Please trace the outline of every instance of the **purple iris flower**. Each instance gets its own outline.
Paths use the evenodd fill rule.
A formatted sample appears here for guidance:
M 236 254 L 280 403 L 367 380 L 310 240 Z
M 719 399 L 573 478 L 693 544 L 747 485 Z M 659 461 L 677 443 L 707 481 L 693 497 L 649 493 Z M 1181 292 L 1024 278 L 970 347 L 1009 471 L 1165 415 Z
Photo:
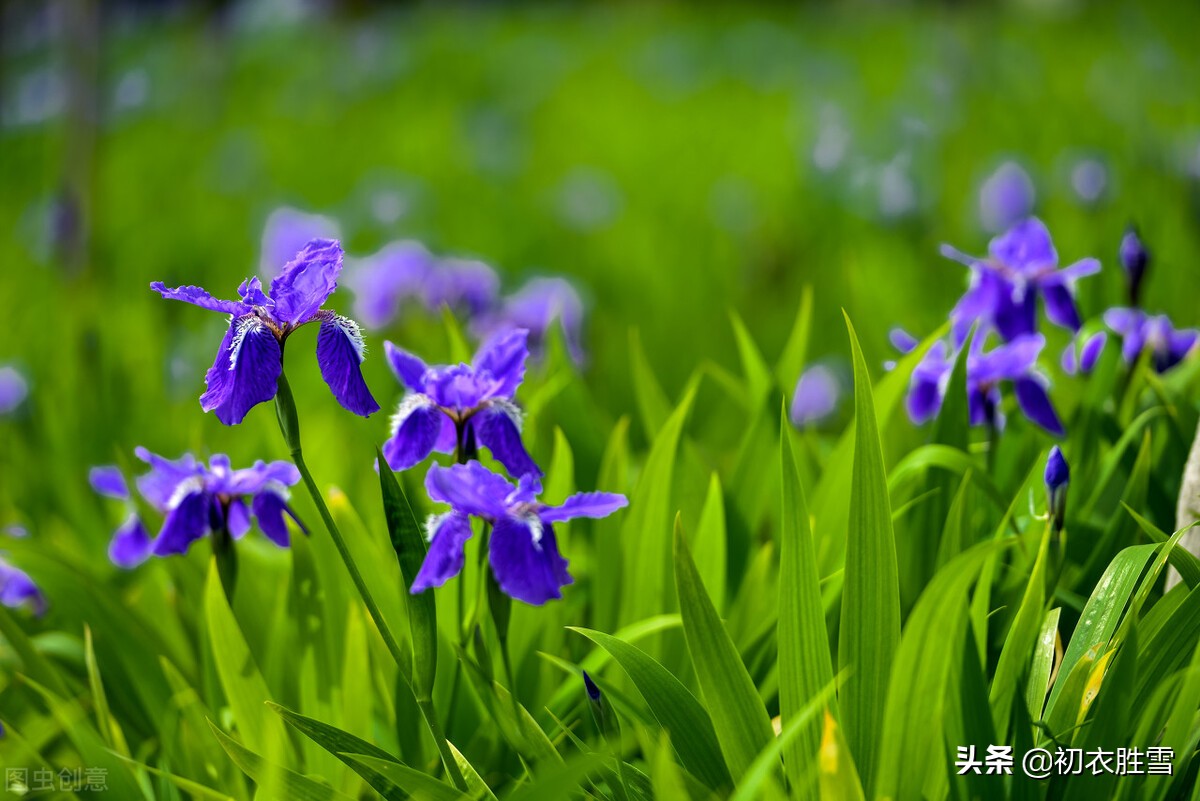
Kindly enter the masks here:
M 499 290 L 499 278 L 493 268 L 481 261 L 464 259 L 443 259 L 429 272 L 423 294 L 425 304 L 432 312 L 440 309 L 443 305 L 462 310 L 474 317 L 484 314 L 495 306 Z
M 33 611 L 35 615 L 40 616 L 46 611 L 47 605 L 46 600 L 40 589 L 26 573 L 8 562 L 0 555 L 0 604 L 15 609 L 28 605 Z
M 320 307 L 336 289 L 344 254 L 338 241 L 319 239 L 310 241 L 270 283 L 270 296 L 264 293 L 258 277 L 242 282 L 237 301 L 215 299 L 205 289 L 191 285 L 168 289 L 161 281 L 150 286 L 165 298 L 184 301 L 206 309 L 231 315 L 230 325 L 219 348 L 215 362 L 206 375 L 207 390 L 200 398 L 204 411 L 215 411 L 219 420 L 230 426 L 241 422 L 251 407 L 274 398 L 282 368 L 283 345 L 292 331 L 315 320 L 320 323 L 316 351 L 321 373 L 340 405 L 352 412 L 366 417 L 379 409 L 360 373 L 366 347 L 357 322 Z
M 382 328 L 394 322 L 404 299 L 420 295 L 433 268 L 434 258 L 424 246 L 414 241 L 399 241 L 388 244 L 376 253 L 347 265 L 345 283 L 355 295 L 354 309 L 357 317 L 369 328 Z
M 794 426 L 802 428 L 818 424 L 826 419 L 836 411 L 841 392 L 840 384 L 834 371 L 823 365 L 815 365 L 804 372 L 798 380 L 791 403 L 789 416 Z
M 12 366 L 2 366 L 0 370 L 0 415 L 8 414 L 16 409 L 28 395 L 28 385 L 24 377 Z
M 116 530 L 109 549 L 110 559 L 120 567 L 134 567 L 153 555 L 162 556 L 186 552 L 193 542 L 214 531 L 226 531 L 237 540 L 250 529 L 252 515 L 264 535 L 281 547 L 288 547 L 290 540 L 285 515 L 306 531 L 288 504 L 290 487 L 300 480 L 299 470 L 287 461 L 257 462 L 249 468 L 231 469 L 229 458 L 222 454 L 212 455 L 207 466 L 188 453 L 176 460 L 170 460 L 138 447 L 134 453 L 151 468 L 136 481 L 139 492 L 151 506 L 164 514 L 165 520 L 157 538 L 151 540 L 132 505 L 130 492 L 120 469 L 108 466 L 92 468 L 88 479 L 96 492 L 104 496 L 125 501 L 131 510 L 129 518 Z
M 1122 353 L 1126 362 L 1134 363 L 1145 349 L 1150 349 L 1151 361 L 1156 371 L 1162 373 L 1177 365 L 1194 349 L 1200 336 L 1200 332 L 1195 329 L 1176 329 L 1166 315 L 1148 315 L 1140 310 L 1131 308 L 1112 308 L 1104 314 L 1104 322 L 1122 338 Z
M 1003 231 L 1032 213 L 1035 196 L 1035 191 L 1033 183 L 1026 171 L 1015 162 L 1009 161 L 1002 164 L 986 180 L 980 189 L 980 212 L 984 227 L 991 232 Z
M 1081 337 L 1075 337 L 1063 352 L 1061 360 L 1062 369 L 1069 375 L 1088 374 L 1093 370 L 1107 343 L 1107 332 L 1100 331 L 1083 340 L 1080 346 Z
M 1145 274 L 1150 262 L 1151 254 L 1141 239 L 1135 227 L 1131 225 L 1127 229 L 1121 241 L 1118 253 L 1120 262 L 1126 275 L 1131 306 L 1139 306 L 1142 284 Z
M 456 451 L 471 459 L 477 446 L 482 445 L 514 476 L 529 474 L 541 476 L 542 472 L 526 451 L 520 437 L 522 414 L 512 399 L 523 378 L 528 355 L 526 330 L 510 330 L 494 335 L 482 344 L 470 364 L 427 366 L 421 359 L 389 342 L 384 345 L 392 369 L 407 391 L 392 419 L 391 436 L 382 449 L 384 456 L 392 470 L 405 470 L 424 460 L 432 452 L 451 453 Z
M 1064 435 L 1064 428 L 1048 397 L 1045 378 L 1036 370 L 1037 359 L 1046 341 L 1041 335 L 1028 335 L 984 352 L 980 346 L 973 345 L 966 355 L 967 385 L 970 420 L 972 425 L 986 425 L 997 429 L 1003 426 L 1003 416 L 1000 411 L 1002 383 L 1011 383 L 1019 407 L 1027 418 L 1050 433 L 1059 436 Z M 947 342 L 939 340 L 914 369 L 907 405 L 910 418 L 918 425 L 938 415 L 943 402 L 953 363 L 953 355 Z M 974 342 L 982 343 L 982 337 L 976 337 Z
M 316 214 L 307 213 L 291 207 L 284 206 L 276 209 L 267 217 L 262 236 L 259 272 L 263 275 L 273 275 L 310 241 L 317 239 L 340 239 L 341 235 L 338 223 L 331 218 Z
M 961 346 L 974 323 L 982 323 L 981 331 L 994 328 L 1006 342 L 1037 332 L 1037 304 L 1039 296 L 1043 298 L 1047 319 L 1075 333 L 1082 325 L 1073 297 L 1077 279 L 1099 272 L 1101 266 L 1096 259 L 1086 258 L 1062 269 L 1058 269 L 1058 257 L 1048 230 L 1040 220 L 1030 217 L 990 241 L 988 258 L 979 259 L 963 254 L 947 245 L 942 248 L 942 254 L 971 268 L 972 276 L 971 285 L 951 314 L 955 344 Z
M 556 321 L 561 325 L 570 357 L 578 364 L 582 363 L 584 356 L 581 340 L 583 320 L 583 303 L 574 286 L 564 278 L 536 278 L 529 281 L 515 293 L 501 300 L 494 312 L 476 318 L 473 324 L 474 332 L 480 337 L 507 328 L 522 328 L 528 331 L 530 347 L 534 352 L 539 352 L 551 327 Z
M 536 606 L 561 597 L 561 588 L 573 582 L 567 570 L 567 561 L 559 554 L 553 524 L 580 517 L 603 518 L 628 504 L 623 495 L 602 492 L 580 493 L 569 497 L 558 507 L 537 502 L 541 482 L 534 475 L 523 475 L 516 486 L 475 461 L 446 468 L 433 464 L 426 478 L 426 488 L 432 500 L 450 505 L 451 511 L 430 517 L 426 527 L 431 546 L 411 589 L 415 593 L 441 585 L 463 570 L 465 542 L 473 535 L 469 517 L 475 516 L 493 525 L 488 545 L 490 567 L 500 589 L 513 598 Z

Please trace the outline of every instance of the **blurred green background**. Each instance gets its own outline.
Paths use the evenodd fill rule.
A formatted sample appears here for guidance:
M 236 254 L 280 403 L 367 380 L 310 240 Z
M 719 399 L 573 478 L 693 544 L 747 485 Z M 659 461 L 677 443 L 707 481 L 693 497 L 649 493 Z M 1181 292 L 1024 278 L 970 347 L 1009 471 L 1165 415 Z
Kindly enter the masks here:
M 587 487 L 609 426 L 634 408 L 629 365 L 632 328 L 669 396 L 703 360 L 738 369 L 729 311 L 738 312 L 769 359 L 779 355 L 806 284 L 816 291 L 811 358 L 846 359 L 840 308 L 848 309 L 873 365 L 890 356 L 885 332 L 897 323 L 922 336 L 940 323 L 964 285 L 966 271 L 936 254 L 941 241 L 982 253 L 988 238 L 979 221 L 979 185 L 1009 158 L 1028 170 L 1064 262 L 1095 254 L 1106 270 L 1081 288 L 1085 316 L 1121 294 L 1115 251 L 1125 223 L 1136 220 L 1156 256 L 1146 301 L 1184 325 L 1196 324 L 1196 254 L 1200 249 L 1200 65 L 1194 49 L 1200 6 L 1174 3 L 1057 3 L 798 6 L 643 4 L 526 6 L 68 3 L 5 3 L 0 72 L 0 305 L 6 313 L 0 363 L 14 363 L 31 381 L 30 400 L 0 426 L 0 520 L 48 530 L 61 521 L 81 559 L 101 557 L 113 521 L 85 484 L 88 465 L 124 460 L 136 443 L 163 453 L 229 451 L 237 463 L 285 456 L 269 407 L 257 408 L 243 426 L 227 429 L 195 403 L 224 325 L 219 316 L 156 299 L 148 282 L 198 283 L 225 297 L 258 268 L 263 222 L 283 204 L 337 219 L 348 254 L 362 256 L 397 238 L 418 238 L 439 254 L 478 257 L 497 267 L 509 292 L 530 275 L 561 274 L 573 279 L 587 301 L 585 396 L 594 399 L 595 430 L 569 431 Z M 305 330 L 287 351 L 314 469 L 322 481 L 371 487 L 370 460 L 319 461 L 319 454 L 366 453 L 386 436 L 386 415 L 357 420 L 336 407 L 307 354 L 316 335 Z M 386 411 L 401 394 L 380 357 L 385 336 L 435 360 L 449 355 L 440 322 L 413 313 L 387 332 L 368 331 L 367 379 Z M 1083 162 L 1104 181 L 1100 192 L 1078 190 Z M 549 431 L 534 432 L 534 456 L 549 458 Z M 349 312 L 353 297 L 343 289 L 331 306 Z

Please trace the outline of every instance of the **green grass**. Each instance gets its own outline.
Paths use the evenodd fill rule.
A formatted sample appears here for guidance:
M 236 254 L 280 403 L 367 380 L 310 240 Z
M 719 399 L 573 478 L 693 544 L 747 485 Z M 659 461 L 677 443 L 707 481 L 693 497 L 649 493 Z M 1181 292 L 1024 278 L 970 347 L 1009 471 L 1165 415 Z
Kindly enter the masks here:
M 902 410 L 915 355 L 885 374 L 888 327 L 935 333 L 966 282 L 966 271 L 936 255 L 941 241 L 982 253 L 988 237 L 977 225 L 977 184 L 1005 157 L 1025 164 L 1064 263 L 1094 254 L 1105 271 L 1081 284 L 1080 305 L 1091 323 L 1124 296 L 1115 251 L 1125 222 L 1136 220 L 1155 255 L 1145 305 L 1196 326 L 1200 127 L 1194 8 L 1164 3 L 1072 9 L 628 7 L 403 10 L 247 31 L 184 17 L 110 29 L 102 50 L 102 99 L 128 70 L 146 71 L 148 104 L 105 118 L 96 135 L 87 257 L 73 268 L 53 257 L 44 211 L 63 181 L 77 132 L 67 120 L 0 128 L 0 302 L 7 323 L 0 354 L 31 379 L 28 403 L 0 422 L 0 524 L 23 523 L 32 536 L 0 540 L 0 550 L 39 581 L 51 603 L 43 619 L 0 608 L 0 767 L 104 767 L 112 798 L 678 798 L 1195 798 L 1200 700 L 1200 564 L 1174 546 L 1176 494 L 1200 407 L 1197 359 L 1164 376 L 1123 365 L 1111 346 L 1093 376 L 1068 378 L 1056 366 L 1065 337 L 1053 333 L 1043 361 L 1069 435 L 1060 443 L 1073 469 L 1064 536 L 1048 535 L 1041 470 L 1052 440 L 1007 407 L 1009 425 L 993 450 L 953 401 L 935 424 L 915 429 Z M 521 387 L 528 444 L 554 501 L 591 488 L 626 493 L 631 507 L 606 521 L 574 521 L 558 533 L 576 582 L 545 608 L 513 604 L 506 632 L 492 625 L 474 537 L 462 576 L 434 593 L 410 598 L 415 528 L 428 510 L 420 468 L 381 482 L 372 465 L 400 391 L 381 357 L 385 337 L 437 362 L 456 353 L 462 323 L 411 311 L 389 330 L 369 332 L 365 378 L 386 411 L 364 421 L 341 411 L 318 376 L 309 328 L 292 337 L 287 360 L 308 466 L 376 609 L 368 609 L 310 499 L 297 487 L 294 506 L 312 533 L 281 552 L 255 533 L 238 543 L 238 589 L 228 603 L 205 543 L 126 573 L 109 565 L 104 548 L 123 513 L 86 485 L 92 464 L 132 464 L 135 444 L 163 454 L 229 452 L 235 464 L 290 456 L 269 404 L 227 429 L 195 403 L 223 326 L 217 316 L 157 299 L 148 282 L 195 283 L 226 295 L 257 268 L 261 221 L 281 202 L 337 217 L 352 256 L 405 236 L 497 265 L 509 290 L 538 272 L 571 276 L 588 298 L 587 364 L 576 369 L 555 342 Z M 1175 777 L 1025 779 L 953 775 L 956 745 L 1175 748 Z M 825 427 L 797 432 L 779 417 L 803 365 L 828 359 L 846 379 L 843 407 Z M 916 203 L 898 219 L 879 212 L 877 171 L 900 157 Z M 1072 158 L 1096 155 L 1108 166 L 1109 194 L 1091 207 L 1069 189 Z M 811 159 L 821 126 L 834 113 L 851 133 L 845 160 L 826 174 Z M 23 75 L 62 54 L 37 46 L 9 48 L 2 63 L 6 110 Z M 393 224 L 371 214 L 377 191 L 399 192 L 407 211 Z M 603 716 L 590 710 L 580 668 L 603 689 Z M 1165 595 L 1160 578 L 1169 561 L 1186 581 Z M 371 618 L 376 610 L 395 639 L 397 661 Z M 349 312 L 352 296 L 342 289 L 331 305 Z

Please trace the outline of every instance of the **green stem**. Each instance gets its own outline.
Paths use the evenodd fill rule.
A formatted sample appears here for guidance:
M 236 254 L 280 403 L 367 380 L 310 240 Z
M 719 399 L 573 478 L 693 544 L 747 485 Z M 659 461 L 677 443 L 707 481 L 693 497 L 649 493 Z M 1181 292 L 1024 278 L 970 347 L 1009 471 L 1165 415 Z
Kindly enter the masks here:
M 281 430 L 289 448 L 291 456 L 349 574 L 388 650 L 403 676 L 406 656 L 392 632 L 371 593 L 304 460 L 300 441 L 299 424 L 294 399 L 285 375 L 281 371 L 276 398 L 276 409 Z M 417 700 L 439 750 L 446 770 L 457 788 L 464 793 L 469 789 L 440 725 L 431 698 L 426 696 Z
M 232 609 L 237 575 L 237 555 L 233 545 L 232 538 L 225 526 L 212 531 L 212 550 L 216 563 L 220 580 L 227 599 Z

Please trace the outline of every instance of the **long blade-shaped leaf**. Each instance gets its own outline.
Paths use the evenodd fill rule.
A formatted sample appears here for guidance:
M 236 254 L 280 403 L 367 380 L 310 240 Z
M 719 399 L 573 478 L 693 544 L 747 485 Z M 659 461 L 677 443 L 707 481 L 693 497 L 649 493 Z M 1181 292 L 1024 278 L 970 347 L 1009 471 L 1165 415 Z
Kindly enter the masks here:
M 753 763 L 757 755 L 773 738 L 773 730 L 761 698 L 739 654 L 704 588 L 677 518 L 674 537 L 676 582 L 687 645 L 731 775 L 739 779 Z
M 839 645 L 839 668 L 849 672 L 840 697 L 843 726 L 865 787 L 871 788 L 878 740 L 893 657 L 900 638 L 900 607 L 897 560 L 886 475 L 868 369 L 848 315 L 846 319 L 853 357 L 855 392 L 855 442 Z
M 832 679 L 832 663 L 821 598 L 819 572 L 804 492 L 799 479 L 788 433 L 785 407 L 780 440 L 780 453 L 782 492 L 782 519 L 778 630 L 780 714 L 785 729 L 810 706 L 812 700 Z M 794 789 L 803 797 L 811 797 L 813 786 L 799 779 L 809 770 L 820 747 L 822 734 L 822 719 L 814 714 L 790 741 L 783 754 L 786 767 Z

